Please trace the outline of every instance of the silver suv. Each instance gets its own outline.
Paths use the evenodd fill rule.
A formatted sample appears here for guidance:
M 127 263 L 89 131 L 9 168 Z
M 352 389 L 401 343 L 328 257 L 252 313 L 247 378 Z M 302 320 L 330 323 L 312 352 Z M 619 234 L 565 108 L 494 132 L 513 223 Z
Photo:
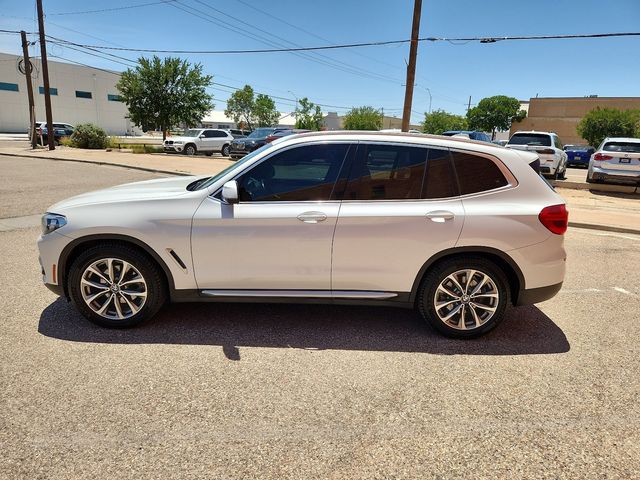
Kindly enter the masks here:
M 508 148 L 534 152 L 538 154 L 540 159 L 540 170 L 542 174 L 550 176 L 553 180 L 562 179 L 566 179 L 566 172 L 568 161 L 568 157 L 558 136 L 552 132 L 526 131 L 517 131 L 509 140 L 505 147 Z
M 346 303 L 416 308 L 435 329 L 448 336 L 471 337 L 485 333 L 501 322 L 508 304 L 519 305 L 544 301 L 559 292 L 566 271 L 563 235 L 568 225 L 564 200 L 533 170 L 538 164 L 537 155 L 468 140 L 424 135 L 363 132 L 326 132 L 287 136 L 257 150 L 213 177 L 170 178 L 129 184 L 74 197 L 52 206 L 43 217 L 43 232 L 38 242 L 44 283 L 54 292 L 71 300 L 85 317 L 103 327 L 129 327 L 153 316 L 169 300 L 176 302 L 193 301 Z
M 217 152 L 225 156 L 229 156 L 229 147 L 234 138 L 232 134 L 227 130 L 215 129 L 201 129 L 189 129 L 181 136 L 170 136 L 164 141 L 163 146 L 165 152 L 172 152 L 183 153 L 186 155 L 196 155 L 198 152 L 205 153 L 208 157 Z

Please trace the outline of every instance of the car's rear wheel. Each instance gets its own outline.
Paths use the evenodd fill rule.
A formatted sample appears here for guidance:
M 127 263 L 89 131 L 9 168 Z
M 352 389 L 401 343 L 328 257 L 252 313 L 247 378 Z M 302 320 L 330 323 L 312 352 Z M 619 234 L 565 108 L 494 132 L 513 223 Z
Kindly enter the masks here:
M 190 156 L 195 155 L 197 152 L 197 147 L 193 144 L 189 144 L 184 147 L 183 153 Z
M 135 326 L 156 314 L 166 300 L 166 287 L 162 273 L 157 265 L 148 256 L 132 247 L 120 244 L 106 244 L 87 249 L 76 258 L 70 267 L 68 289 L 71 299 L 81 313 L 90 321 L 103 327 L 122 328 Z
M 471 338 L 479 336 L 495 328 L 502 320 L 509 301 L 510 293 L 508 282 L 504 273 L 498 266 L 488 260 L 478 257 L 457 257 L 438 264 L 424 278 L 419 292 L 418 307 L 424 319 L 435 329 L 446 336 L 458 338 Z
M 228 157 L 229 156 L 230 148 L 228 144 L 222 147 L 221 154 L 226 157 Z

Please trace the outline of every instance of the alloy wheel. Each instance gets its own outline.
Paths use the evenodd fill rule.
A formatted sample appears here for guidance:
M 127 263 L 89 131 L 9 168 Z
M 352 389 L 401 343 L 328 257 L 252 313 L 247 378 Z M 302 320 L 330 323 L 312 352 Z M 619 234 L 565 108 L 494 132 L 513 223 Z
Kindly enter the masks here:
M 80 288 L 84 302 L 97 314 L 104 318 L 112 320 L 124 320 L 134 316 L 144 307 L 147 297 L 147 285 L 145 279 L 137 268 L 130 263 L 118 258 L 103 258 L 92 263 L 84 270 L 80 282 Z
M 442 280 L 435 291 L 434 300 L 434 308 L 439 320 L 449 327 L 459 330 L 472 330 L 480 327 L 489 321 L 494 315 L 498 307 L 500 298 L 498 288 L 494 280 L 488 275 L 478 270 L 470 269 L 463 269 L 450 274 Z

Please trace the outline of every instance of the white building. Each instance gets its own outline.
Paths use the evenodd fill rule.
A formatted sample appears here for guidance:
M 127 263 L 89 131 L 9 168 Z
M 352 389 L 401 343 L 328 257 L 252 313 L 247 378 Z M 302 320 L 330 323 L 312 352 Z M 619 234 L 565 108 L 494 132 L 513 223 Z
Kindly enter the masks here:
M 128 118 L 126 106 L 120 101 L 116 87 L 119 77 L 117 73 L 88 67 L 52 61 L 48 61 L 53 118 L 53 122 L 73 124 L 92 123 L 102 127 L 108 134 L 121 135 L 134 133 L 134 127 Z M 29 114 L 26 78 L 18 69 L 18 62 L 22 57 L 0 53 L 0 133 L 27 133 L 29 122 Z M 44 92 L 40 59 L 32 59 L 35 69 L 32 78 L 37 121 L 45 121 Z
M 212 110 L 201 120 L 201 126 L 205 128 L 210 128 L 225 129 L 238 128 L 238 127 L 232 118 L 227 117 L 223 110 Z M 292 113 L 281 113 L 277 127 L 289 128 L 293 128 L 295 124 L 295 118 Z

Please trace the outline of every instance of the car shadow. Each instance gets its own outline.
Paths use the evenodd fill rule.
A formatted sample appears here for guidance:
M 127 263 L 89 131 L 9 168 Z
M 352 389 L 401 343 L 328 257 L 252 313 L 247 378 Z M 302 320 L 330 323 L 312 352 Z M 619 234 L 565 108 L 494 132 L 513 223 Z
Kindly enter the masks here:
M 114 344 L 164 344 L 220 346 L 229 360 L 240 360 L 239 347 L 252 347 L 411 352 L 445 355 L 512 355 L 565 353 L 571 349 L 564 332 L 536 306 L 510 308 L 503 322 L 498 328 L 476 340 L 456 340 L 443 337 L 427 326 L 416 312 L 399 308 L 321 305 L 204 303 L 198 304 L 176 304 L 166 307 L 152 320 L 136 328 L 119 330 L 98 327 L 84 319 L 71 304 L 59 298 L 41 313 L 38 331 L 45 336 L 69 341 Z

